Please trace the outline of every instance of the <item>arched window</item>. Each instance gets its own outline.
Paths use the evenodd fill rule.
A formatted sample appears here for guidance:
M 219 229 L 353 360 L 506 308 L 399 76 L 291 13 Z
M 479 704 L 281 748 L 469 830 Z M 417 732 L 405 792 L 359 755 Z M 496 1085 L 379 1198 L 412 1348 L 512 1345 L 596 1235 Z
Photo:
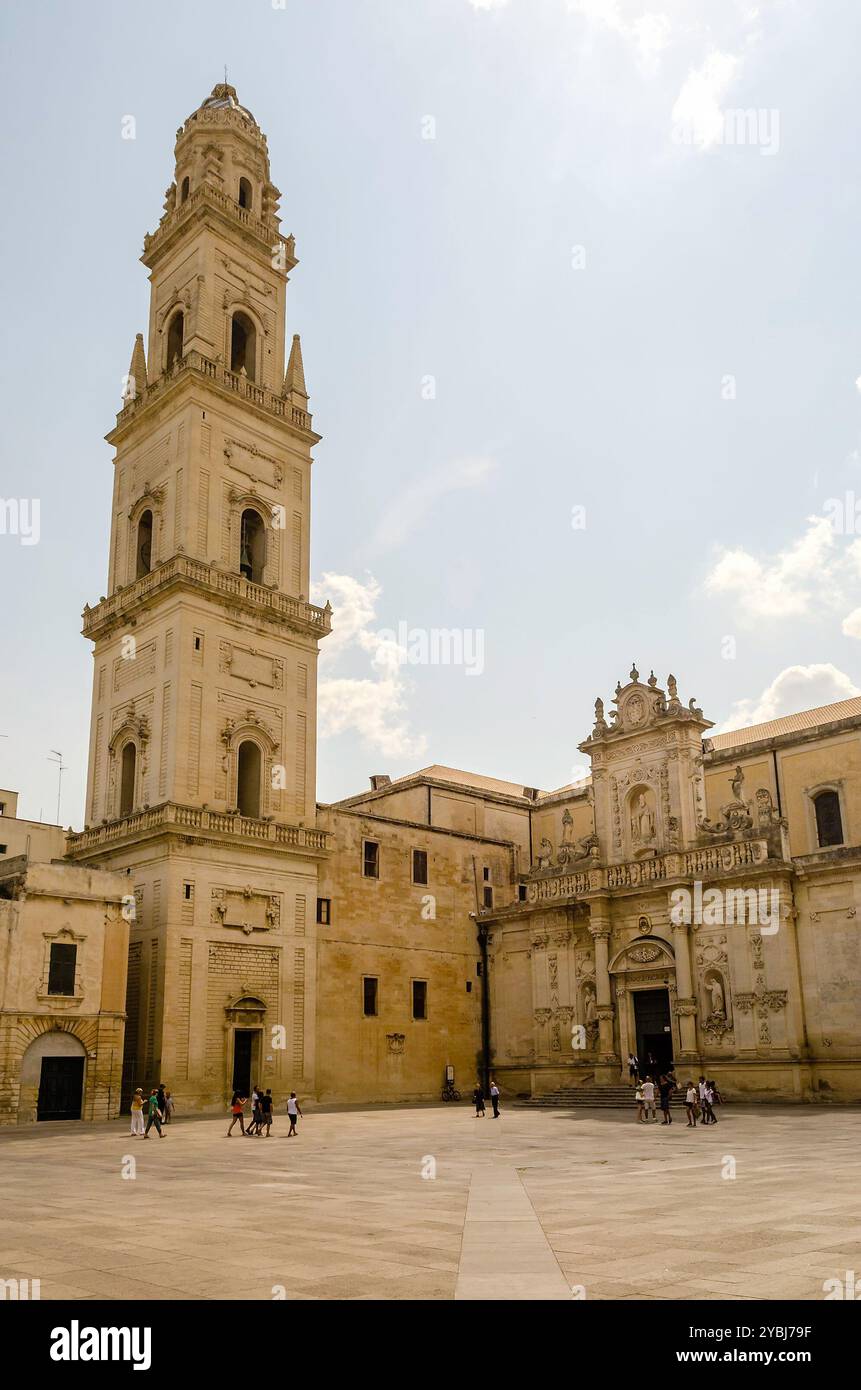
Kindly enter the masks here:
M 189 176 L 185 176 L 182 181 L 181 186 L 180 202 L 184 203 L 187 199 L 189 195 L 190 183 Z
M 258 819 L 260 815 L 261 773 L 261 754 L 259 746 L 254 741 L 246 740 L 240 744 L 238 752 L 237 803 L 240 815 Z
M 238 200 L 241 207 L 246 208 L 250 210 L 252 206 L 252 186 L 247 178 L 243 177 L 239 181 L 239 195 Z
M 152 551 L 153 516 L 151 511 L 147 508 L 139 518 L 137 532 L 136 567 L 136 579 L 149 573 L 151 569 Z
M 263 520 L 256 510 L 246 508 L 241 517 L 240 554 L 240 573 L 251 582 L 259 584 L 263 582 L 263 576 L 266 560 L 266 538 Z
M 238 312 L 233 315 L 231 325 L 231 371 L 238 373 L 243 371 L 250 381 L 255 381 L 256 333 L 254 325 L 245 313 Z
M 184 331 L 184 312 L 178 311 L 171 320 L 168 334 L 167 363 L 168 370 L 173 366 L 175 360 L 181 360 L 183 355 Z
M 840 845 L 844 843 L 841 813 L 838 793 L 833 790 L 825 790 L 817 795 L 814 799 L 818 845 L 822 847 Z
M 123 746 L 121 761 L 121 784 L 119 812 L 121 817 L 129 816 L 134 811 L 135 796 L 136 762 L 137 751 L 135 743 L 130 741 Z

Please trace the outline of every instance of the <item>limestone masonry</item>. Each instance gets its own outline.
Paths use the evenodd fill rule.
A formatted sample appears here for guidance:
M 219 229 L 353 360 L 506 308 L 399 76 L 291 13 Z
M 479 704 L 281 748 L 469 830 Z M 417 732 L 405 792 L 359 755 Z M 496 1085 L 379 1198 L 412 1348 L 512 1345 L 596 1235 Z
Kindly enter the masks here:
M 308 601 L 312 449 L 316 444 L 298 336 L 285 360 L 287 278 L 297 264 L 293 237 L 282 235 L 265 136 L 231 87 L 219 84 L 176 134 L 175 171 L 158 228 L 144 240 L 151 290 L 147 343 L 137 335 L 116 427 L 107 595 L 84 613 L 84 635 L 94 643 L 94 673 L 85 828 L 78 834 L 16 820 L 14 794 L 0 792 L 0 987 L 0 1123 L 115 1114 L 134 1089 L 165 1080 L 181 1112 L 223 1110 L 232 1090 L 259 1084 L 318 1103 L 439 1098 L 448 1067 L 464 1093 L 491 1069 L 506 1092 L 529 1095 L 568 1085 L 616 1085 L 627 1076 L 627 1053 L 716 1079 L 727 1097 L 847 1101 L 861 1099 L 861 699 L 711 738 L 705 713 L 675 682 L 631 670 L 580 745 L 592 768 L 584 783 L 547 792 L 437 766 L 395 780 L 375 775 L 370 790 L 330 806 L 315 804 L 317 655 L 334 615 Z

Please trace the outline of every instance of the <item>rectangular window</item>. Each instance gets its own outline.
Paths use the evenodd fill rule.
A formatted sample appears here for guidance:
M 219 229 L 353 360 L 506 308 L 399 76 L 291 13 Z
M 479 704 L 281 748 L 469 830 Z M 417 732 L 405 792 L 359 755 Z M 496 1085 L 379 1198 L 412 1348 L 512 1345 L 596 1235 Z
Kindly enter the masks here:
M 73 944 L 51 943 L 48 988 L 48 994 L 55 995 L 73 996 L 75 991 L 75 974 L 77 947 Z
M 0 816 L 3 816 L 5 813 L 5 802 L 0 802 Z
M 186 901 L 190 901 L 192 897 L 192 883 L 186 882 L 183 886 L 184 894 L 184 898 Z
M 427 885 L 428 881 L 428 857 L 426 851 L 414 849 L 412 852 L 412 879 L 413 883 L 421 885 Z
M 521 883 L 518 887 L 518 898 L 521 903 L 527 901 L 527 886 Z
M 483 880 L 487 883 L 490 879 L 490 868 L 486 866 L 483 869 Z
M 327 898 L 317 898 L 317 905 L 316 920 L 318 924 L 329 925 L 331 920 L 331 900 Z
M 7 845 L 5 844 L 0 844 L 0 854 L 5 854 L 7 851 Z
M 379 879 L 379 843 L 367 840 L 363 842 L 363 874 L 365 877 Z
M 483 905 L 485 909 L 492 909 L 493 905 L 493 889 L 489 886 L 485 886 L 483 890 Z
M 421 1020 L 427 1018 L 427 982 L 422 980 L 412 980 L 412 1016 L 414 1020 Z
M 365 1017 L 373 1017 L 378 1015 L 378 978 L 365 976 L 363 979 L 363 1013 Z

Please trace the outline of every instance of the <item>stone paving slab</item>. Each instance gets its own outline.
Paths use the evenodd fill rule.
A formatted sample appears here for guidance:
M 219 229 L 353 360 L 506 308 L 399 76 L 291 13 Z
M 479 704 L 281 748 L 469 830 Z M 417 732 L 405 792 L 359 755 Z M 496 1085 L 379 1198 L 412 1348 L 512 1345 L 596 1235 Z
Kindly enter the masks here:
M 499 1122 L 476 1124 L 469 1106 L 310 1112 L 289 1144 L 275 1126 L 271 1141 L 224 1142 L 225 1120 L 176 1120 L 160 1142 L 131 1140 L 125 1123 L 0 1129 L 0 1279 L 40 1279 L 42 1299 L 271 1299 L 281 1293 L 294 1300 L 569 1300 L 582 1284 L 588 1299 L 822 1299 L 824 1280 L 861 1270 L 861 1232 L 857 1194 L 861 1185 L 861 1110 L 802 1107 L 724 1107 L 716 1128 L 638 1126 L 625 1112 L 504 1108 Z

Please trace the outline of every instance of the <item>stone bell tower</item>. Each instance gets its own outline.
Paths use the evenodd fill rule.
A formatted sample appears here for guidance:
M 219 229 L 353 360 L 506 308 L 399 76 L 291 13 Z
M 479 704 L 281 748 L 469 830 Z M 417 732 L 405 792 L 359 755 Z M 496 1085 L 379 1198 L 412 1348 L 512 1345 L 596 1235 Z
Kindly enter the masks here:
M 107 595 L 84 613 L 84 634 L 96 644 L 85 830 L 71 842 L 72 857 L 127 870 L 132 923 L 124 1090 L 163 1079 L 186 1108 L 220 1107 L 231 1088 L 259 1082 L 313 1092 L 315 886 L 327 836 L 315 827 L 316 673 L 319 640 L 330 630 L 330 611 L 308 603 L 311 451 L 320 438 L 312 429 L 299 337 L 294 335 L 285 374 L 286 284 L 297 263 L 293 238 L 282 236 L 265 135 L 231 86 L 219 84 L 176 134 L 175 171 L 159 226 L 143 243 L 151 285 L 147 349 L 138 334 L 116 424 L 107 439 L 116 448 Z

